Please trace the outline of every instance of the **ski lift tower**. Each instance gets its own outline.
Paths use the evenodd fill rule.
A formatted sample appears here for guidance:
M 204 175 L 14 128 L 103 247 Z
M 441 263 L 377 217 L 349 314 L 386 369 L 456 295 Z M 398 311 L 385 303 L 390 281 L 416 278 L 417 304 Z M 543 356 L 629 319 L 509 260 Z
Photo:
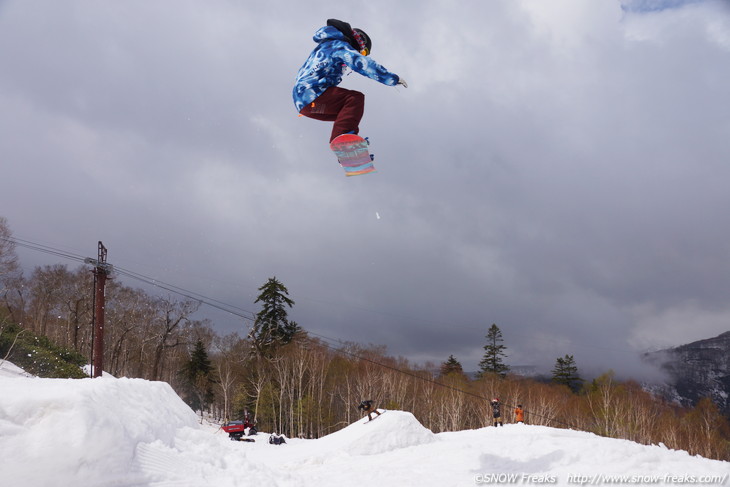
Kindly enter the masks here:
M 102 376 L 103 366 L 104 334 L 105 285 L 108 277 L 109 279 L 114 267 L 106 263 L 107 249 L 100 240 L 98 243 L 98 257 L 96 260 L 89 258 L 85 259 L 85 263 L 94 266 L 94 286 L 95 290 L 92 335 L 93 344 L 92 351 L 92 377 L 96 378 Z

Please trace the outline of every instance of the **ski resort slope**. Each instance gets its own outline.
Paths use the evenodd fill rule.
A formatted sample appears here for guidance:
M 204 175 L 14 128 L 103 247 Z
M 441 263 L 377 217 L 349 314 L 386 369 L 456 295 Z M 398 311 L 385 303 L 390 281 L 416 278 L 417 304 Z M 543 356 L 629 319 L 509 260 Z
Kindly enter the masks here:
M 388 411 L 372 421 L 360 420 L 333 434 L 314 440 L 289 439 L 287 445 L 268 445 L 268 434 L 258 434 L 255 443 L 233 442 L 221 430 L 200 425 L 197 417 L 166 383 L 112 378 L 74 380 L 33 378 L 6 362 L 0 364 L 0 485 L 31 487 L 59 485 L 118 486 L 318 486 L 368 485 L 387 486 L 557 485 L 604 484 L 643 485 L 730 485 L 730 463 L 695 457 L 659 446 L 645 446 L 627 441 L 603 438 L 583 432 L 524 425 L 435 434 L 422 426 L 411 413 L 400 411 Z

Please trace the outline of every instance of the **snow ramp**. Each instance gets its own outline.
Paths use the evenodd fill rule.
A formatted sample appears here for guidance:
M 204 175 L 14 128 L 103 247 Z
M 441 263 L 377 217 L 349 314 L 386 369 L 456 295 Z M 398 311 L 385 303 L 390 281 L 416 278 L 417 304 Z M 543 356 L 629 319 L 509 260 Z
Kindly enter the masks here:
M 430 443 L 436 441 L 435 434 L 423 426 L 411 413 L 402 411 L 388 410 L 370 421 L 365 417 L 336 432 L 316 440 L 316 447 L 319 453 L 346 453 L 352 455 L 373 455 Z
M 28 379 L 14 373 L 15 378 L 0 376 L 0 485 L 37 487 L 51 485 L 84 485 L 98 487 L 197 487 L 205 485 L 219 487 L 268 484 L 274 474 L 268 466 L 251 465 L 247 461 L 243 450 L 223 434 L 215 435 L 199 425 L 197 416 L 177 395 L 168 383 L 126 378 L 76 379 Z M 301 485 L 298 476 L 289 485 Z M 237 473 L 246 471 L 246 477 L 239 479 Z M 287 475 L 278 475 L 279 480 L 288 481 Z
M 178 427 L 198 427 L 196 416 L 178 397 L 167 383 L 145 381 L 137 379 L 0 379 L 0 439 L 0 455 L 7 464 L 4 470 L 12 479 L 17 473 L 19 482 L 9 482 L 8 485 L 43 485 L 48 471 L 53 471 L 58 485 L 98 481 L 100 477 L 112 483 L 139 479 L 130 469 L 134 462 L 137 443 L 154 442 L 173 443 Z

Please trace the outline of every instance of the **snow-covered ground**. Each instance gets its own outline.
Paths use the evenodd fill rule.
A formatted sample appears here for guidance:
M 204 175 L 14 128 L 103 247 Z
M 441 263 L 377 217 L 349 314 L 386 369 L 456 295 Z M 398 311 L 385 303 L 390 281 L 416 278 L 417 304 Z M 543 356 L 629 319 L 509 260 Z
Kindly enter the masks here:
M 255 436 L 255 443 L 233 442 L 219 429 L 200 425 L 197 417 L 179 398 L 167 383 L 111 378 L 72 380 L 33 378 L 6 361 L 0 364 L 0 485 L 29 487 L 79 485 L 94 487 L 107 486 L 345 486 L 352 485 L 387 486 L 462 486 L 491 484 L 534 485 L 622 484 L 627 485 L 729 485 L 730 463 L 708 460 L 658 446 L 645 446 L 627 441 L 602 438 L 588 433 L 528 425 L 508 425 L 504 427 L 435 434 L 423 427 L 408 411 L 388 411 L 370 423 L 363 419 L 319 440 L 289 439 L 287 445 L 269 445 L 266 433 Z

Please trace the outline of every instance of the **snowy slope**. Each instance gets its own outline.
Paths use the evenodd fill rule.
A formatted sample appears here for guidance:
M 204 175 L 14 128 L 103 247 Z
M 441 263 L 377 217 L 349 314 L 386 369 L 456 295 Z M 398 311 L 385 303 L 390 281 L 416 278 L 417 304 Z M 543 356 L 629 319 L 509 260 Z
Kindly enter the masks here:
M 423 427 L 410 413 L 390 410 L 371 422 L 362 420 L 319 440 L 291 440 L 283 446 L 268 445 L 268 435 L 258 434 L 256 443 L 230 442 L 224 432 L 199 425 L 197 418 L 166 383 L 110 378 L 73 380 L 28 378 L 5 363 L 0 364 L 0 485 L 44 486 L 59 485 L 116 486 L 323 486 L 363 485 L 394 486 L 451 486 L 487 484 L 574 485 L 583 481 L 604 484 L 612 474 L 630 476 L 621 483 L 636 485 L 664 485 L 714 480 L 714 485 L 727 484 L 730 464 L 696 457 L 657 446 L 643 446 L 628 441 L 607 439 L 581 432 L 523 425 L 436 434 Z

